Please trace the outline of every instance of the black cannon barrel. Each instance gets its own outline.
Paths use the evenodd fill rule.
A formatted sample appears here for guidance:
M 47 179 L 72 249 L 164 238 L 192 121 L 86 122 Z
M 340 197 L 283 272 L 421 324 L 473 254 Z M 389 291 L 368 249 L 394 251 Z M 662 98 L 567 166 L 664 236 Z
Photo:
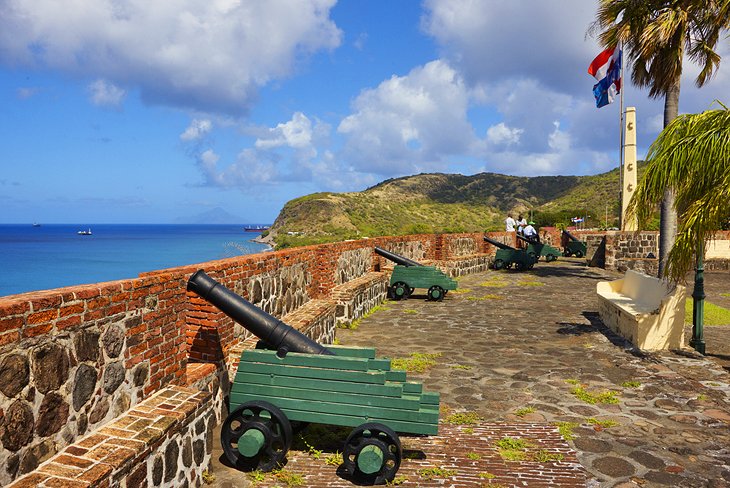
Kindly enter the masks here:
M 531 239 L 519 234 L 517 234 L 516 237 L 521 240 L 528 243 L 534 244 L 539 242 L 536 235 L 535 239 Z
M 331 351 L 280 320 L 255 306 L 240 296 L 232 292 L 209 276 L 202 270 L 198 270 L 188 280 L 187 289 L 195 293 L 216 307 L 228 316 L 251 332 L 269 346 L 285 354 L 287 351 L 303 353 L 333 355 Z
M 423 266 L 422 264 L 412 260 L 400 255 L 393 253 L 378 247 L 375 247 L 374 249 L 376 253 L 396 263 L 407 267 L 416 266 Z
M 580 240 L 569 232 L 570 231 L 564 230 L 561 232 L 565 235 L 572 241 L 580 242 Z
M 501 242 L 494 240 L 487 236 L 483 236 L 483 239 L 487 242 L 501 249 L 512 250 L 516 250 L 515 248 Z

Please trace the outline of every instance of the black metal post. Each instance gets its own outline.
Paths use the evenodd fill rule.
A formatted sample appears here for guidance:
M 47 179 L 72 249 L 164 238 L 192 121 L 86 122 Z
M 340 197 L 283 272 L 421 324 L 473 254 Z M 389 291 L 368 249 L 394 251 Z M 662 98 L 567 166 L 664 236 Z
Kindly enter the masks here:
M 704 286 L 704 271 L 703 266 L 704 242 L 700 241 L 697 248 L 696 263 L 693 296 L 693 321 L 692 338 L 690 341 L 690 346 L 700 353 L 705 355 L 704 327 L 704 301 L 705 297 Z

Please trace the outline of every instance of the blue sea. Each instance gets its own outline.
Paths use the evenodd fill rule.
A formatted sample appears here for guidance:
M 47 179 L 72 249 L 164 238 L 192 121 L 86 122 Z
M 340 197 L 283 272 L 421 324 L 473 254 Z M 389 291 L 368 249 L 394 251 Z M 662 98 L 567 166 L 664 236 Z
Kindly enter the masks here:
M 0 296 L 38 290 L 136 277 L 142 272 L 192 264 L 240 255 L 262 252 L 267 249 L 266 245 L 249 241 L 260 234 L 243 231 L 243 225 L 176 225 L 98 224 L 93 225 L 47 224 L 36 226 L 29 224 L 0 224 Z M 78 231 L 90 230 L 92 235 L 79 235 Z

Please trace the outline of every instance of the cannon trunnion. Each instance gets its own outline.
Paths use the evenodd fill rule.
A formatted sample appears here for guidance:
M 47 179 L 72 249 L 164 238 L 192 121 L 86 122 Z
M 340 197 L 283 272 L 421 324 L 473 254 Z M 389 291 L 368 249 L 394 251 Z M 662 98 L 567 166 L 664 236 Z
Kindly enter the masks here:
M 407 298 L 418 288 L 427 289 L 428 300 L 441 301 L 448 291 L 457 289 L 457 282 L 449 277 L 435 266 L 426 266 L 397 254 L 375 247 L 374 249 L 376 253 L 396 263 L 390 281 L 389 296 L 394 299 L 399 300 Z
M 221 441 L 225 456 L 232 465 L 242 470 L 270 471 L 282 465 L 293 440 L 292 422 L 316 423 L 354 427 L 343 446 L 343 467 L 357 484 L 382 484 L 393 480 L 401 462 L 402 450 L 398 433 L 432 435 L 438 434 L 439 393 L 424 392 L 421 383 L 407 381 L 405 371 L 391 370 L 391 360 L 375 358 L 375 349 L 337 346 L 323 347 L 305 336 L 306 341 L 298 337 L 298 331 L 262 311 L 239 296 L 231 292 L 200 270 L 190 278 L 188 288 L 218 307 L 273 348 L 246 350 L 242 353 L 230 393 L 230 413 L 221 426 Z M 272 334 L 278 343 L 269 342 Z

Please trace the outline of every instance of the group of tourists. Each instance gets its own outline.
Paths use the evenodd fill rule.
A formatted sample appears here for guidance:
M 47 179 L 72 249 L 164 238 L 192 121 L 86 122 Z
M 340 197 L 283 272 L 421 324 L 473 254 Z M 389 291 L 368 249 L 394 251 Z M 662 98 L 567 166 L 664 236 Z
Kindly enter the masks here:
M 505 221 L 506 232 L 516 232 L 521 235 L 530 240 L 536 240 L 538 237 L 538 233 L 534 227 L 535 223 L 534 221 L 528 221 L 519 213 L 517 221 L 509 213 Z

